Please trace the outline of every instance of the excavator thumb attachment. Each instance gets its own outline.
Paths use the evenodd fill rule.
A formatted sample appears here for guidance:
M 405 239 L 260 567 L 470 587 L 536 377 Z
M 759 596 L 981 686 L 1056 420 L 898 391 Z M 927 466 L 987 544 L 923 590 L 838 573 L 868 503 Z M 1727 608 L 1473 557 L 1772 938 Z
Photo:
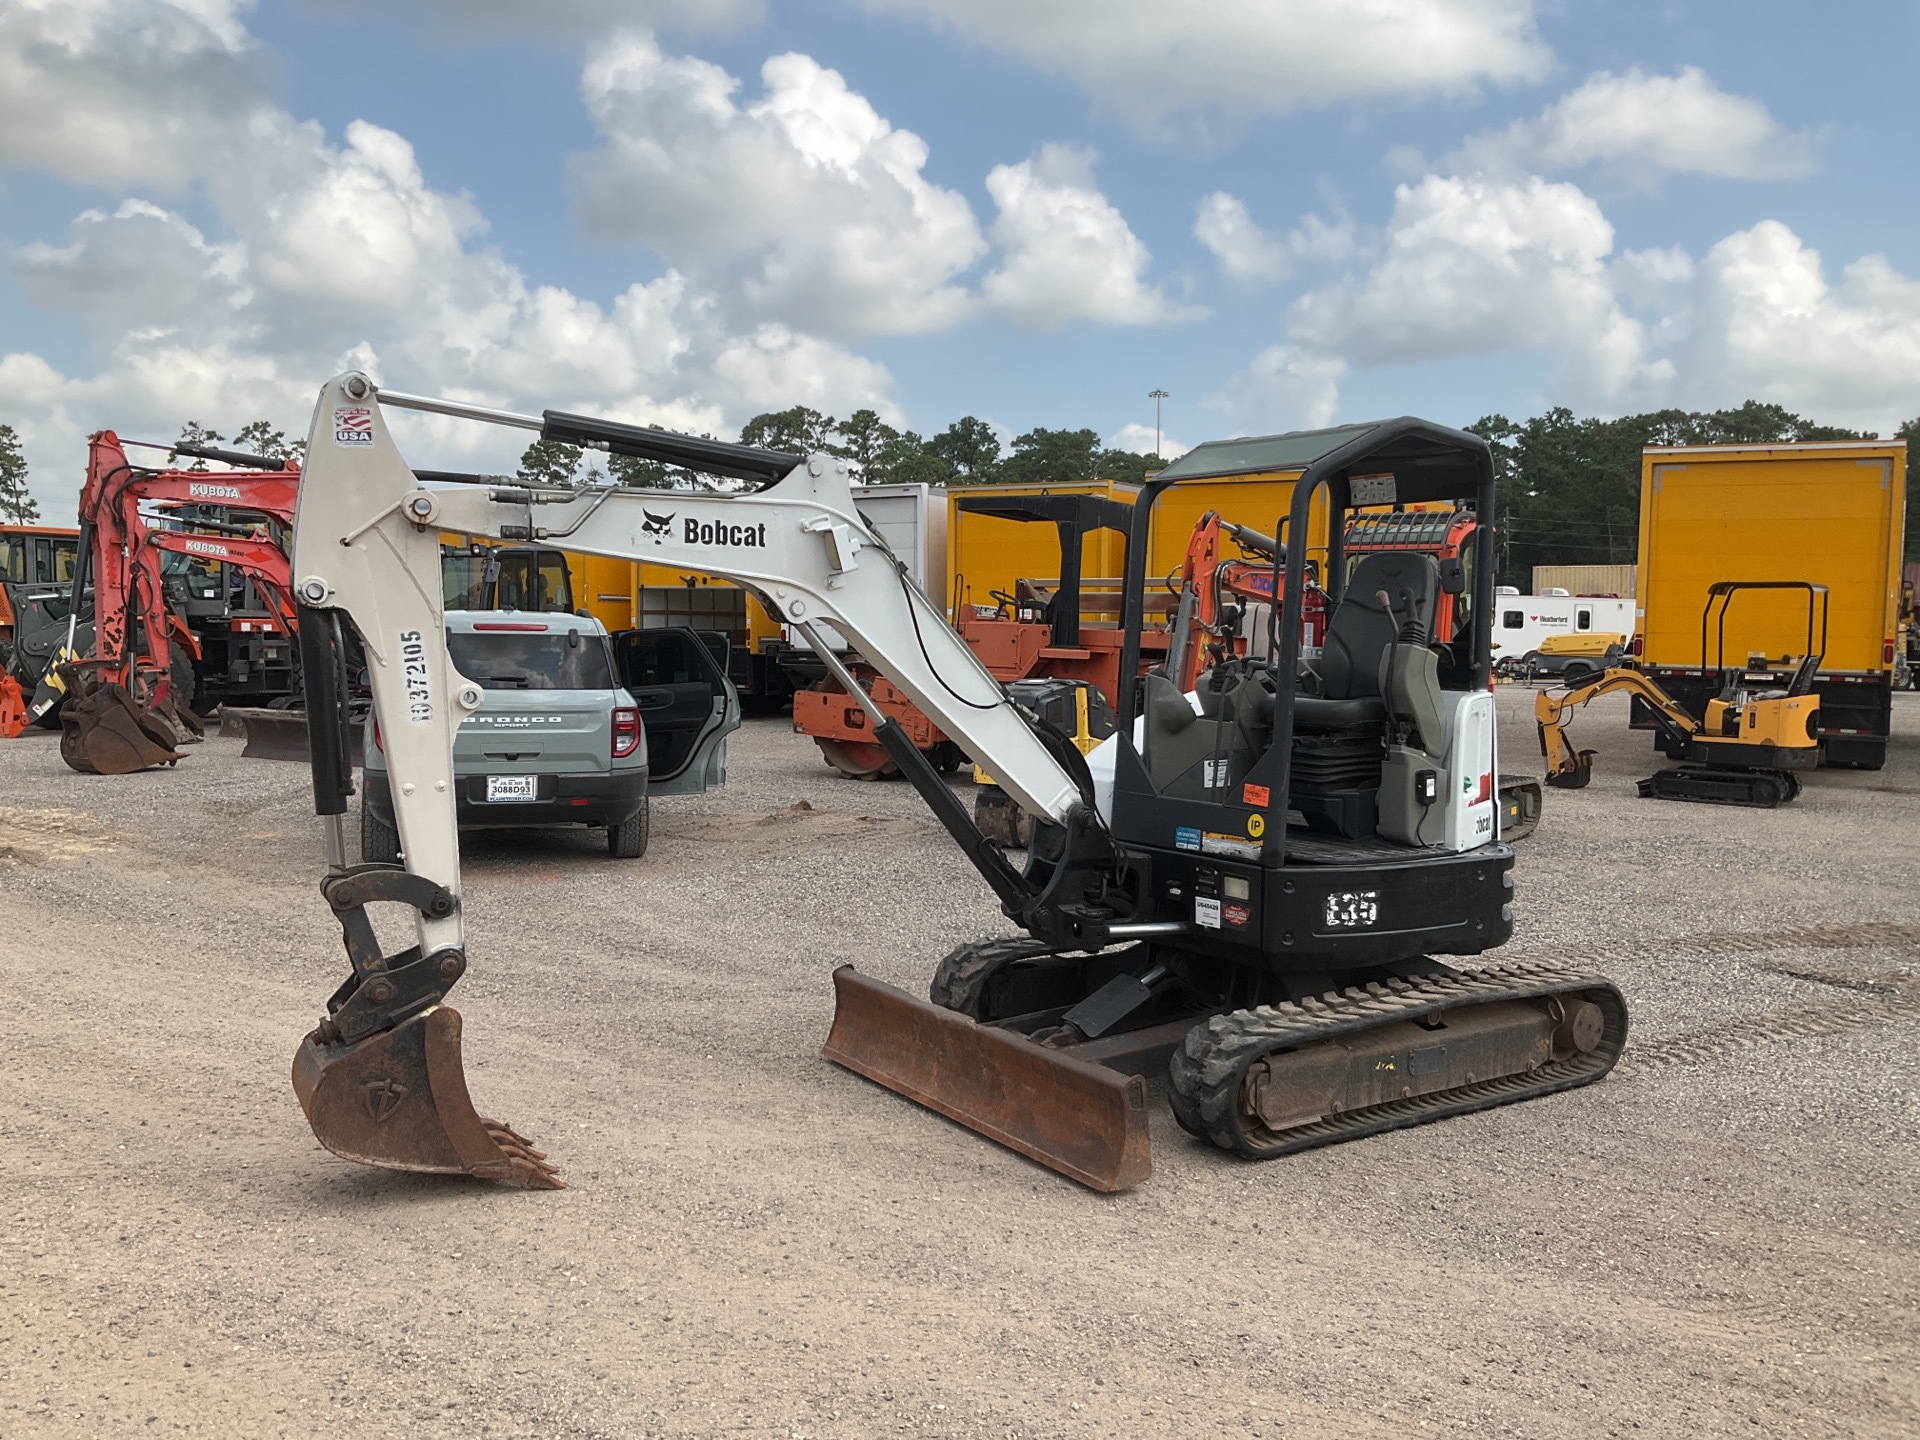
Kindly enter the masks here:
M 74 770 L 90 774 L 121 775 L 164 764 L 172 765 L 184 757 L 178 748 L 184 738 L 167 718 L 140 705 L 126 688 L 115 681 L 92 681 L 80 671 L 70 668 L 65 671 L 68 700 L 60 713 L 62 759 Z
M 461 1017 L 449 1007 L 435 1006 L 388 1029 L 352 1043 L 334 1039 L 338 1032 L 326 1024 L 305 1037 L 291 1069 L 294 1088 L 317 1138 L 329 1150 L 347 1160 L 389 1169 L 438 1174 L 462 1174 L 528 1189 L 565 1189 L 554 1165 L 507 1125 L 478 1115 L 466 1087 L 461 1055 Z
M 837 1010 L 822 1053 L 826 1058 L 944 1115 L 1099 1192 L 1115 1192 L 1145 1181 L 1152 1170 L 1145 1081 L 1040 1045 L 1015 1032 L 984 1025 L 842 966 L 834 972 Z

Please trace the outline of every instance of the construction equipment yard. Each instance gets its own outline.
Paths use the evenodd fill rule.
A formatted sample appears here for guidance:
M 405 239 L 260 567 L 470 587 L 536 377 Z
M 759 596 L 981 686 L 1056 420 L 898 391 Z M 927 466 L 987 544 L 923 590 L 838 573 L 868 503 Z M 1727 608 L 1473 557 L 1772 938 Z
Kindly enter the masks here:
M 180 768 L 109 780 L 70 771 L 48 731 L 0 747 L 0 874 L 10 894 L 0 952 L 9 1005 L 0 1079 L 0 1434 L 789 1435 L 1913 1434 L 1920 1429 L 1920 895 L 1913 815 L 1920 796 L 1920 695 L 1896 694 L 1886 769 L 1809 773 L 1801 800 L 1776 812 L 1638 800 L 1633 781 L 1660 763 L 1616 696 L 1586 707 L 1576 738 L 1599 751 L 1589 789 L 1549 794 L 1540 830 L 1518 847 L 1515 941 L 1487 959 L 1554 958 L 1605 968 L 1631 1001 L 1634 1029 L 1618 1069 L 1588 1088 L 1250 1166 L 1189 1138 L 1155 1105 L 1151 1183 L 1100 1196 L 820 1059 L 840 963 L 924 994 L 931 959 L 1007 922 L 910 786 L 843 780 L 784 719 L 753 721 L 733 737 L 727 788 L 656 805 L 645 860 L 615 861 L 586 829 L 467 834 L 462 846 L 475 965 L 462 993 L 474 1100 L 548 1148 L 572 1188 L 542 1194 L 352 1165 L 322 1150 L 287 1087 L 288 1058 L 340 972 L 339 932 L 312 889 L 325 861 L 306 766 L 240 759 L 240 741 L 210 736 Z M 1530 690 L 1499 688 L 1502 769 L 1538 773 Z

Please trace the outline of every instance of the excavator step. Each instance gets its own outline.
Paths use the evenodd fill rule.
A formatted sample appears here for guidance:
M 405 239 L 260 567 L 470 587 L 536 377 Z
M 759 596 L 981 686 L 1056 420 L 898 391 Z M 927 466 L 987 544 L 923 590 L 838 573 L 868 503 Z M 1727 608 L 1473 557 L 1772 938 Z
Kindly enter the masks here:
M 1109 1194 L 1143 1182 L 1152 1173 L 1145 1080 L 1042 1045 L 1019 1033 L 987 1025 L 841 966 L 834 974 L 837 1010 L 822 1054 L 828 1059 L 944 1115 L 1095 1190 Z
M 1625 1003 L 1617 987 L 1605 979 L 1546 964 L 1523 963 L 1377 982 L 1302 1001 L 1222 1014 L 1194 1027 L 1169 1064 L 1169 1100 L 1183 1129 L 1248 1158 L 1265 1159 L 1591 1084 L 1609 1072 L 1623 1050 L 1629 1025 Z

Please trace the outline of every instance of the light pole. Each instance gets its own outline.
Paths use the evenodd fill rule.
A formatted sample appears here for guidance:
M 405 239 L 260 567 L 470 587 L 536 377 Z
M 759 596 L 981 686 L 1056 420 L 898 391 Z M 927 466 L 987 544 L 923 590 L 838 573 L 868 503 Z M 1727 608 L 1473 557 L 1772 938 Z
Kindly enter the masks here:
M 1160 459 L 1161 451 L 1161 408 L 1163 400 L 1169 397 L 1169 393 L 1162 389 L 1157 388 L 1149 392 L 1149 397 L 1156 401 L 1156 432 L 1155 457 Z

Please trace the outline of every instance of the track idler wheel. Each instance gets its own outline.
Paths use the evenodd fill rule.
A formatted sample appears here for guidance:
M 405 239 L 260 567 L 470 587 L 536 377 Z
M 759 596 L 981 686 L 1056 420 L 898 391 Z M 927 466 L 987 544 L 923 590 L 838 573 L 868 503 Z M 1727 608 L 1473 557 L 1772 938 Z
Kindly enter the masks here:
M 90 683 L 76 671 L 68 670 L 67 702 L 60 712 L 62 758 L 72 769 L 84 773 L 110 775 L 128 774 L 163 764 L 172 765 L 184 757 L 178 748 L 184 739 L 166 718 L 139 705 L 125 687 L 113 681 Z
M 816 736 L 815 740 L 827 763 L 849 779 L 874 780 L 896 778 L 902 772 L 882 745 L 868 743 L 836 741 Z
M 389 1029 L 348 1044 L 338 1041 L 330 1024 L 324 1024 L 304 1039 L 292 1066 L 293 1085 L 317 1139 L 329 1150 L 345 1159 L 382 1168 L 422 1173 L 464 1175 L 527 1189 L 565 1189 L 555 1166 L 508 1125 L 479 1116 L 466 1086 L 461 1056 L 461 1016 L 446 1006 L 434 1006 Z

